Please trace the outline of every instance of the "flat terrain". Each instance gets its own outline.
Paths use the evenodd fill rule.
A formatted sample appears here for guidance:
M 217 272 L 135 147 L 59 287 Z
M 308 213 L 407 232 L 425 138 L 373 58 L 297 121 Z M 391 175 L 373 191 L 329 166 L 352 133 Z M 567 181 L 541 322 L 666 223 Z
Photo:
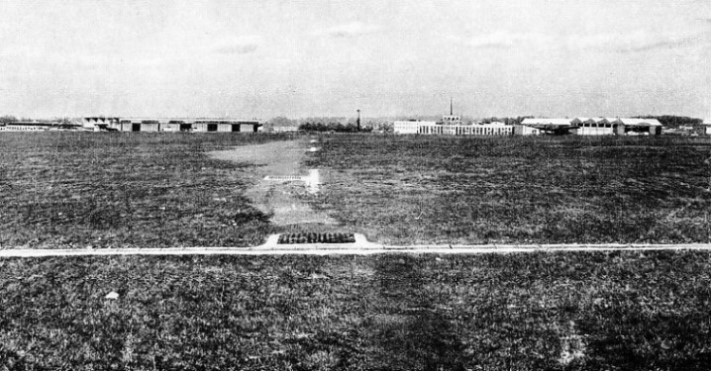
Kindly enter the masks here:
M 711 255 L 706 252 L 570 252 L 560 253 L 460 256 L 417 255 L 337 256 L 193 257 L 85 257 L 0 260 L 0 364 L 12 369 L 156 369 L 433 370 L 504 370 L 602 370 L 705 370 L 711 361 L 711 326 L 708 309 L 711 304 Z M 115 301 L 104 297 L 113 291 L 120 295 Z
M 460 243 L 678 243 L 711 241 L 711 142 L 708 138 L 658 137 L 501 137 L 493 138 L 418 136 L 333 135 L 321 137 L 320 150 L 305 165 L 328 170 L 329 176 L 320 195 L 311 198 L 311 203 L 345 225 L 367 235 L 369 239 L 387 244 Z
M 276 232 L 269 222 L 269 216 L 253 206 L 244 194 L 254 184 L 249 176 L 255 167 L 254 163 L 215 160 L 207 156 L 208 152 L 246 145 L 289 139 L 284 135 L 259 135 L 229 134 L 211 135 L 128 133 L 1 133 L 0 142 L 0 247 L 84 248 L 88 246 L 97 247 L 245 246 L 262 244 L 267 234 Z
M 706 251 L 574 251 L 499 254 L 435 254 L 208 256 L 88 256 L 0 259 L 0 366 L 14 370 L 60 369 L 371 370 L 678 370 L 706 370 L 711 362 L 711 254 Z M 3 133 L 0 137 L 0 248 L 54 248 L 108 251 L 108 247 L 257 246 L 272 232 L 337 230 L 365 233 L 380 244 L 541 243 L 667 243 L 710 242 L 709 141 L 684 138 L 456 138 L 338 135 L 319 137 L 321 151 L 305 155 L 289 136 L 71 133 Z M 319 168 L 324 184 L 315 196 L 294 185 L 265 185 L 261 180 L 270 173 L 295 172 Z M 291 202 L 294 210 L 321 218 L 295 224 L 294 213 L 277 211 Z M 105 298 L 114 291 L 118 299 Z
M 249 187 L 244 194 L 249 199 L 250 203 L 265 214 L 270 215 L 269 222 L 277 226 L 288 227 L 300 226 L 302 230 L 307 224 L 326 225 L 336 224 L 336 221 L 330 218 L 323 212 L 317 212 L 307 203 L 302 200 L 307 192 L 304 182 L 277 182 L 265 180 L 265 177 L 284 176 L 297 176 L 307 174 L 309 170 L 301 166 L 307 157 L 308 142 L 305 138 L 300 140 L 276 141 L 263 144 L 238 146 L 227 150 L 208 152 L 209 158 L 233 162 L 240 164 L 249 163 L 256 165 L 251 171 L 244 174 L 253 186 Z
M 307 140 L 283 135 L 210 135 L 103 133 L 2 133 L 0 143 L 0 247 L 61 248 L 219 246 L 253 246 L 261 244 L 271 232 L 362 232 L 372 241 L 386 244 L 589 243 L 695 243 L 711 241 L 711 142 L 706 138 L 661 137 L 657 138 L 506 137 L 502 138 L 436 137 L 432 136 L 324 135 L 319 138 L 320 151 L 306 154 Z M 263 182 L 265 175 L 305 174 L 310 169 L 318 169 L 323 183 L 318 194 L 309 194 L 302 184 L 283 184 Z

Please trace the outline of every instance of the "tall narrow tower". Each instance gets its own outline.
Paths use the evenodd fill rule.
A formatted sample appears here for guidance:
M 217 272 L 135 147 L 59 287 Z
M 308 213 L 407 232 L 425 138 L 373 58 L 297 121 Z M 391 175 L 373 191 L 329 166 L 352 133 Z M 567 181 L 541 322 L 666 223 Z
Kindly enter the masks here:
M 360 109 L 357 109 L 357 123 L 357 131 L 360 132 L 361 130 L 361 124 Z
M 443 115 L 443 123 L 447 125 L 457 125 L 461 124 L 461 117 L 453 114 L 453 100 L 454 99 L 450 98 L 450 111 L 449 115 Z

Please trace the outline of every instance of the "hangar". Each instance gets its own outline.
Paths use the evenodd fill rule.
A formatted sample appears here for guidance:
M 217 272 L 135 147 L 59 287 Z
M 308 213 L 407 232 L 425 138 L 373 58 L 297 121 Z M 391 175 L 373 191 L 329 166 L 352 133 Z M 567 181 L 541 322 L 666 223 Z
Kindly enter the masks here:
M 192 131 L 197 132 L 259 132 L 259 127 L 263 126 L 257 121 L 224 121 L 202 120 L 193 122 L 192 127 Z
M 145 132 L 218 132 L 222 133 L 229 132 L 246 132 L 251 133 L 258 132 L 263 125 L 257 121 L 241 120 L 224 120 L 180 119 L 136 118 L 99 117 L 84 117 L 82 123 L 85 130 L 102 131 Z
M 571 118 L 526 118 L 521 122 L 521 126 L 537 129 L 544 132 L 555 134 L 569 134 L 573 133 L 579 135 L 591 136 L 608 135 L 660 135 L 662 126 L 660 122 L 655 119 L 633 118 L 611 118 L 595 117 L 591 118 L 581 117 Z M 521 130 L 514 130 L 515 134 L 520 135 L 530 135 L 534 133 Z

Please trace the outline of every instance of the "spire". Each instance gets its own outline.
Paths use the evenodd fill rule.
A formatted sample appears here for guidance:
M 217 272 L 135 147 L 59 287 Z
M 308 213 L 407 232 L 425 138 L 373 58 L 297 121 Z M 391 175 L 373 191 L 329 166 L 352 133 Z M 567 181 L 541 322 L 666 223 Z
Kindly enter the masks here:
M 453 115 L 453 101 L 451 97 L 450 98 L 450 116 Z

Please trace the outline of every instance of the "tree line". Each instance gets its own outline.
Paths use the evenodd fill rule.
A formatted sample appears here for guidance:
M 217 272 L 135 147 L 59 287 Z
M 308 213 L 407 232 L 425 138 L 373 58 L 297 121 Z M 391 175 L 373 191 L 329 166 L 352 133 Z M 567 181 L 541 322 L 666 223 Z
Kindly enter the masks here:
M 346 133 L 365 132 L 370 132 L 374 129 L 371 126 L 358 128 L 358 126 L 352 123 L 344 124 L 336 122 L 323 123 L 321 122 L 306 122 L 299 125 L 298 130 L 308 132 L 342 132 Z

